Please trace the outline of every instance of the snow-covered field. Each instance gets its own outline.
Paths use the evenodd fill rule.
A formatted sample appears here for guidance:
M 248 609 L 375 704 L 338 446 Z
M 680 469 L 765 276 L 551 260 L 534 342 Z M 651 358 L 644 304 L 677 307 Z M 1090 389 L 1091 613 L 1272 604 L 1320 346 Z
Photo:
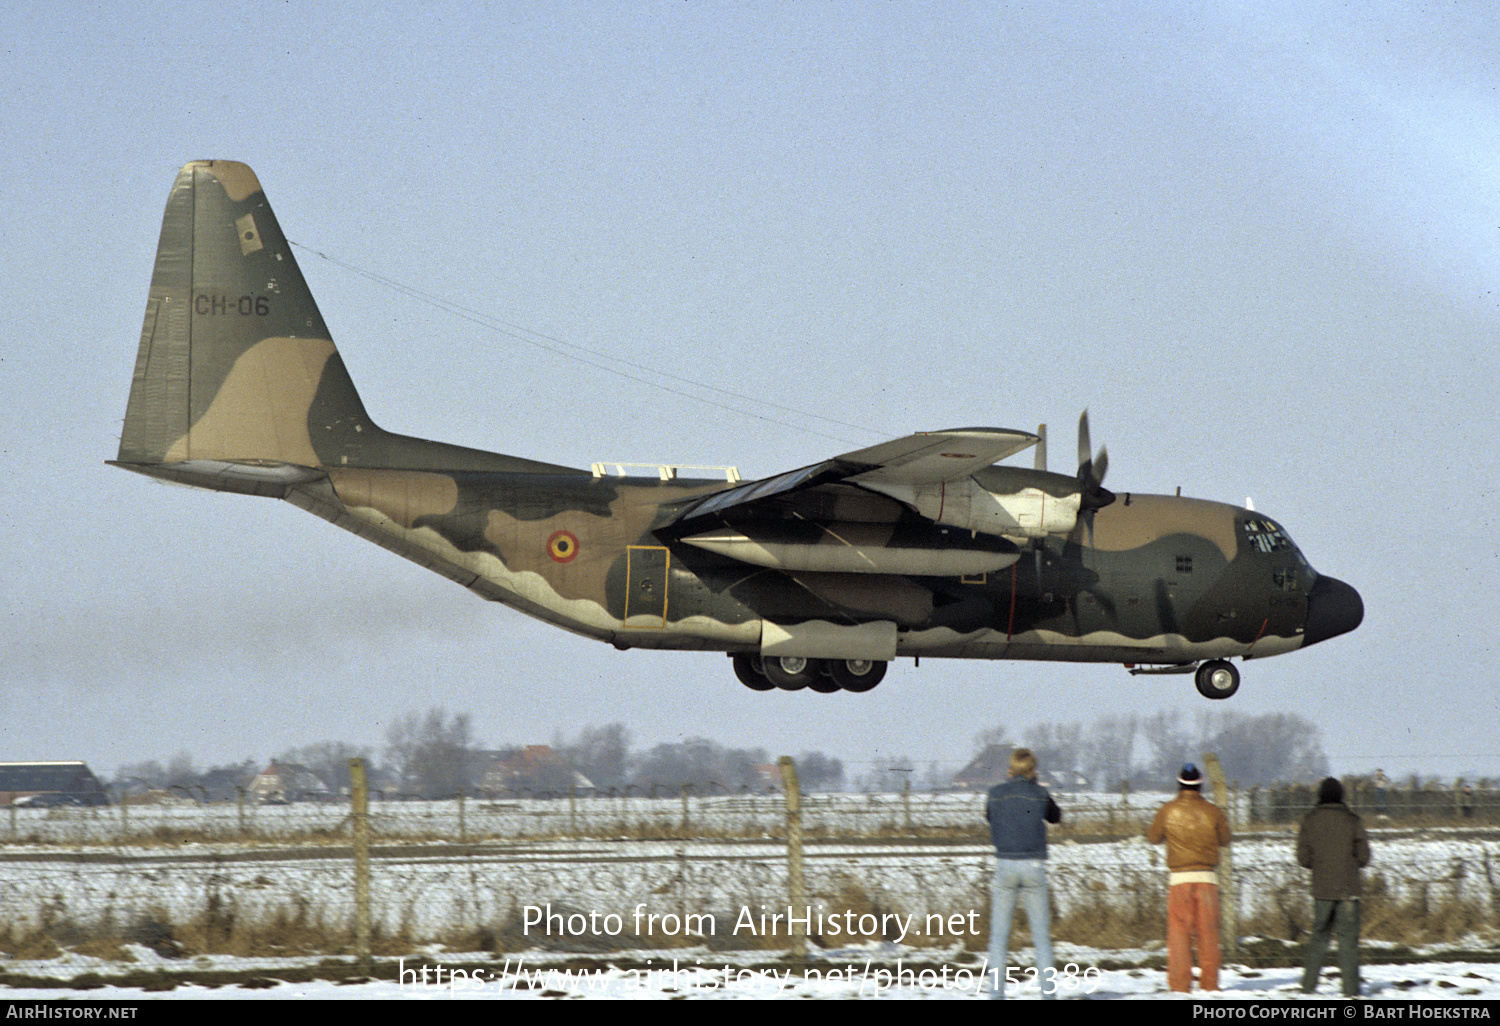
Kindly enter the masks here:
M 479 844 L 427 843 L 381 848 L 372 868 L 376 935 L 400 939 L 403 960 L 381 959 L 377 981 L 303 980 L 344 953 L 352 929 L 353 875 L 347 848 L 221 844 L 164 846 L 0 846 L 0 921 L 11 937 L 57 936 L 61 950 L 0 962 L 4 998 L 288 997 L 436 999 L 490 997 L 876 997 L 972 999 L 980 990 L 991 855 L 983 844 L 905 840 L 810 844 L 806 860 L 806 899 L 821 939 L 803 968 L 784 962 L 786 926 L 769 917 L 788 910 L 786 851 L 771 840 L 560 840 Z M 1388 902 L 1413 907 L 1463 906 L 1477 931 L 1445 949 L 1402 951 L 1365 941 L 1368 960 L 1403 962 L 1366 966 L 1365 994 L 1380 999 L 1500 999 L 1500 965 L 1489 965 L 1500 903 L 1500 842 L 1471 832 L 1428 830 L 1418 837 L 1376 830 L 1367 885 L 1382 890 Z M 1162 907 L 1166 891 L 1161 851 L 1136 838 L 1105 843 L 1055 842 L 1049 862 L 1056 918 L 1081 917 Z M 1242 923 L 1284 923 L 1308 910 L 1306 876 L 1292 860 L 1293 835 L 1287 832 L 1240 837 L 1233 846 L 1234 902 Z M 1073 965 L 1061 995 L 1071 999 L 1167 997 L 1159 944 L 1126 950 L 1101 929 L 1092 946 L 1058 945 L 1058 969 Z M 185 927 L 220 938 L 219 950 L 265 951 L 264 938 L 289 922 L 317 928 L 328 954 L 253 958 L 196 954 L 170 937 Z M 1218 998 L 1295 998 L 1298 972 L 1262 955 L 1240 965 L 1228 958 Z M 114 938 L 113 951 L 81 942 L 104 935 Z M 1337 980 L 1326 979 L 1319 996 L 1337 996 Z M 145 922 L 162 942 L 139 939 Z
M 903 961 L 879 945 L 822 952 L 803 968 L 713 955 L 703 949 L 622 953 L 617 963 L 582 969 L 545 956 L 479 957 L 439 952 L 415 955 L 378 969 L 387 979 L 361 978 L 352 966 L 343 980 L 287 981 L 288 961 L 212 956 L 193 960 L 200 975 L 229 970 L 245 978 L 239 983 L 153 983 L 150 988 L 108 983 L 109 974 L 120 967 L 82 957 L 7 966 L 7 973 L 91 974 L 87 990 L 32 986 L 0 988 L 0 999 L 139 1001 L 169 999 L 345 999 L 438 1001 L 488 999 L 873 999 L 975 1000 L 986 996 L 977 982 L 981 962 Z M 1336 974 L 1326 967 L 1318 992 L 1309 998 L 1299 992 L 1299 968 L 1254 969 L 1226 962 L 1218 993 L 1171 994 L 1162 969 L 1142 966 L 1082 973 L 1098 963 L 1150 959 L 1160 952 L 1108 952 L 1060 944 L 1057 954 L 1061 968 L 1071 962 L 1080 972 L 1058 993 L 1062 1000 L 1135 1000 L 1298 1001 L 1336 999 L 1340 992 Z M 1485 962 L 1425 961 L 1419 963 L 1366 965 L 1361 971 L 1363 998 L 1394 1002 L 1467 1002 L 1500 1000 L 1500 965 Z M 181 964 L 155 961 L 149 949 L 137 948 L 138 969 L 156 966 L 184 975 Z M 1026 1001 L 1038 999 L 1033 986 L 1011 995 Z

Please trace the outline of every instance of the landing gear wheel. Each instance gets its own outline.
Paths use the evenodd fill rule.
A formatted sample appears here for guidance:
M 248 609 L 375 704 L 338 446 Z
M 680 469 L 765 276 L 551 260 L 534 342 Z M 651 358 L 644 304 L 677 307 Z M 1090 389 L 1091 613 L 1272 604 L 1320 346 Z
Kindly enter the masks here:
M 763 671 L 766 677 L 774 686 L 783 690 L 795 691 L 805 688 L 821 675 L 822 669 L 819 661 L 800 657 L 788 656 L 786 657 L 766 657 L 762 659 Z
M 834 665 L 832 661 L 824 662 L 820 674 L 808 684 L 809 689 L 822 694 L 831 694 L 836 693 L 841 689 L 837 681 L 831 674 L 830 666 Z
M 735 655 L 733 659 L 734 672 L 737 678 L 747 687 L 755 691 L 767 691 L 774 690 L 775 686 L 763 673 L 761 667 L 761 661 L 759 657 L 744 655 Z
M 829 675 L 839 688 L 846 691 L 858 693 L 866 692 L 874 688 L 882 680 L 888 666 L 887 662 L 855 659 L 829 661 Z
M 1216 700 L 1227 699 L 1237 692 L 1240 682 L 1240 673 L 1228 660 L 1211 660 L 1199 665 L 1195 675 L 1196 688 L 1204 697 Z

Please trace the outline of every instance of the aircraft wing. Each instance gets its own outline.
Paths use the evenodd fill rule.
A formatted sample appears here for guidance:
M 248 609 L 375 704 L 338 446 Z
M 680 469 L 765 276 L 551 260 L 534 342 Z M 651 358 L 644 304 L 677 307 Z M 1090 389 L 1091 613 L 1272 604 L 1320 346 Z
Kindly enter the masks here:
M 831 462 L 843 464 L 864 464 L 869 468 L 849 476 L 851 480 L 871 483 L 925 485 L 964 478 L 987 466 L 1036 444 L 1039 436 L 1027 432 L 990 428 L 967 428 L 917 434 L 836 457 Z
M 847 453 L 814 465 L 716 492 L 682 509 L 671 525 L 682 525 L 739 508 L 750 507 L 778 497 L 832 483 L 929 485 L 966 478 L 979 470 L 1036 444 L 1039 437 L 1028 432 L 990 428 L 966 428 L 916 434 Z

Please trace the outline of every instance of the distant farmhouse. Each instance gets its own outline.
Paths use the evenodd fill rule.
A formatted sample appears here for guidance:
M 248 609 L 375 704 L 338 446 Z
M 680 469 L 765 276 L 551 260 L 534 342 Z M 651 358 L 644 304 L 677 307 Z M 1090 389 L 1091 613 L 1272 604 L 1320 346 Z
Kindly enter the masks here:
M 100 783 L 83 761 L 62 761 L 58 762 L 22 762 L 0 763 L 0 805 L 20 807 L 91 806 L 109 805 L 109 797 Z
M 1008 745 L 992 745 L 987 746 L 966 766 L 955 775 L 951 785 L 954 789 L 966 791 L 985 791 L 997 784 L 1005 782 L 1009 775 L 1009 763 L 1012 747 Z
M 247 789 L 253 799 L 259 802 L 272 804 L 288 802 L 329 800 L 334 797 L 327 784 L 311 770 L 298 764 L 272 761 L 267 768 L 254 777 Z
M 951 788 L 961 791 L 985 791 L 1009 778 L 1009 760 L 1014 746 L 1008 745 L 989 745 L 953 778 Z M 1044 766 L 1037 779 L 1044 785 L 1059 791 L 1072 792 L 1088 790 L 1090 786 L 1088 779 L 1078 773 L 1050 774 Z
M 479 786 L 480 791 L 488 794 L 536 792 L 545 793 L 563 793 L 571 790 L 577 793 L 593 793 L 596 786 L 583 774 L 573 769 L 563 757 L 548 745 L 530 745 L 517 750 L 495 754 L 481 778 Z

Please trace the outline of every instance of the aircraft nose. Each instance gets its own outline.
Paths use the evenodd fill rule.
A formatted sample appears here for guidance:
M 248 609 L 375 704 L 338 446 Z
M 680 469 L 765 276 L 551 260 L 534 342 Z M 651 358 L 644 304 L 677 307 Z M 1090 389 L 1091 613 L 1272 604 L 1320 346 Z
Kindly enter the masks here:
M 1354 630 L 1362 621 L 1364 610 L 1361 597 L 1353 587 L 1339 580 L 1326 576 L 1319 576 L 1308 596 L 1308 609 L 1303 643 L 1305 647 Z

